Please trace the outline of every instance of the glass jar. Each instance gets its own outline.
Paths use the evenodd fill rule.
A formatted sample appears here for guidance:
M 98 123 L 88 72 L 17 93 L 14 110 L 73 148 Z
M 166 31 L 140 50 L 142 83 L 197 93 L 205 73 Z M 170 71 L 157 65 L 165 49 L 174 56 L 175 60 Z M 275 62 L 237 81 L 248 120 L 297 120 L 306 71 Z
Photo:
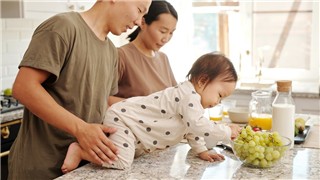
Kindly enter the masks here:
M 272 112 L 273 122 L 272 131 L 276 131 L 277 132 L 281 135 L 287 137 L 291 140 L 291 148 L 293 148 L 295 123 L 295 104 L 291 94 L 292 81 L 288 80 L 283 80 L 281 81 L 277 81 L 277 94 L 272 104 Z
M 251 93 L 252 97 L 252 98 L 249 104 L 249 124 L 251 127 L 255 127 L 259 128 L 263 130 L 271 130 L 272 126 L 272 101 L 271 103 L 272 91 L 259 90 Z

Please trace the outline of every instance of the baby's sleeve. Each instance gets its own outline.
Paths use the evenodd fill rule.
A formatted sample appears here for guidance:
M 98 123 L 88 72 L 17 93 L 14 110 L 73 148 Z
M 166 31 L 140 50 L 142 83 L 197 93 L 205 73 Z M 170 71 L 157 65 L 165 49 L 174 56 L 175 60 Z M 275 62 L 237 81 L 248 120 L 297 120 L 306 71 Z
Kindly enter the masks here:
M 200 150 L 202 152 L 213 147 L 220 141 L 228 142 L 231 137 L 231 128 L 226 125 L 222 124 L 218 124 L 210 120 L 204 116 L 204 110 L 199 100 L 195 98 L 186 99 L 182 106 L 180 107 L 180 111 L 182 119 L 187 126 L 189 135 L 187 135 L 188 142 L 195 152 L 199 153 Z

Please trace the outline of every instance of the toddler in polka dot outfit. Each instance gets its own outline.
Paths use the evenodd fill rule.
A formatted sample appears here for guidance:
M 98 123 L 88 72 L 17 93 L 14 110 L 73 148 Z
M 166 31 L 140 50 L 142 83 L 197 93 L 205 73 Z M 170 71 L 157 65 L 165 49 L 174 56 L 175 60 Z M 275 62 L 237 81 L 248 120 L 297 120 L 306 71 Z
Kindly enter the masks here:
M 216 105 L 224 98 L 230 95 L 235 89 L 237 79 L 237 75 L 233 65 L 229 59 L 220 53 L 214 52 L 214 53 L 203 54 L 193 65 L 187 76 L 188 80 L 177 85 L 147 96 L 143 96 L 133 97 L 114 104 L 108 110 L 104 122 L 105 125 L 117 128 L 117 131 L 108 137 L 119 148 L 118 158 L 116 161 L 103 163 L 102 166 L 110 168 L 121 169 L 126 169 L 130 167 L 135 157 L 160 149 L 164 149 L 179 143 L 184 139 L 187 139 L 189 144 L 201 159 L 208 161 L 216 161 L 223 160 L 224 156 L 208 150 L 219 141 L 227 141 L 236 137 L 239 133 L 240 127 L 236 125 L 229 125 L 217 124 L 203 116 L 205 108 L 210 108 Z M 62 169 L 64 173 L 68 172 L 76 168 L 82 159 L 90 161 L 89 157 L 81 148 L 77 142 L 70 144 Z

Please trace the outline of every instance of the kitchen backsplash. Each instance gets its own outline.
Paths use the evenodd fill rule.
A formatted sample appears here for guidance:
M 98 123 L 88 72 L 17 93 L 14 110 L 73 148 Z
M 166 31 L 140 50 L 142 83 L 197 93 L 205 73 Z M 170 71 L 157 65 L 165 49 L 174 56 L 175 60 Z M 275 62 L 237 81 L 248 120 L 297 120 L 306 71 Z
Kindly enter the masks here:
M 2 82 L 0 87 L 0 91 L 1 90 L 12 87 L 15 78 L 18 71 L 18 66 L 28 46 L 31 39 L 32 34 L 35 29 L 43 20 L 27 19 L 1 19 L 1 30 L 0 34 L 1 40 L 1 70 L 0 68 L 1 77 L 0 81 Z

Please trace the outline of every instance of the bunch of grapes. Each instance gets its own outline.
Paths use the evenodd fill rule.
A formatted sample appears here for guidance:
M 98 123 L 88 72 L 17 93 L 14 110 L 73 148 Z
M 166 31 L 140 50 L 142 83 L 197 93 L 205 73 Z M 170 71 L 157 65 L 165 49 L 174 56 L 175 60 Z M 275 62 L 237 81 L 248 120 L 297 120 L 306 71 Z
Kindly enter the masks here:
M 284 144 L 281 137 L 278 132 L 269 132 L 255 131 L 249 126 L 244 127 L 238 137 L 234 140 L 233 147 L 236 154 L 240 159 L 241 161 L 250 166 L 257 167 L 261 167 L 263 168 L 270 167 L 282 157 L 289 146 Z M 290 140 L 289 143 L 290 146 Z

